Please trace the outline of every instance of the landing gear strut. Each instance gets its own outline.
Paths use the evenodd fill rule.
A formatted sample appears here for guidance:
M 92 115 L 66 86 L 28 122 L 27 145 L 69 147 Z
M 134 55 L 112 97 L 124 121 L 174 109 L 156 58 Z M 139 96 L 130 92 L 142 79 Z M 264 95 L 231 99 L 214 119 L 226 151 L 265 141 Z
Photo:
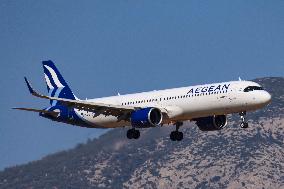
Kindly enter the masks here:
M 241 119 L 242 121 L 240 125 L 241 128 L 248 128 L 248 124 L 246 120 L 246 112 L 242 112 L 239 114 L 241 117 Z
M 135 130 L 135 128 L 131 128 L 133 129 L 129 129 L 127 132 L 127 138 L 130 139 L 138 139 L 140 136 L 140 131 L 139 130 Z
M 181 125 L 182 127 L 183 123 L 184 122 L 177 122 L 176 124 L 175 122 L 176 130 L 171 132 L 170 137 L 171 140 L 174 141 L 181 141 L 183 138 L 183 133 L 179 131 L 178 131 Z

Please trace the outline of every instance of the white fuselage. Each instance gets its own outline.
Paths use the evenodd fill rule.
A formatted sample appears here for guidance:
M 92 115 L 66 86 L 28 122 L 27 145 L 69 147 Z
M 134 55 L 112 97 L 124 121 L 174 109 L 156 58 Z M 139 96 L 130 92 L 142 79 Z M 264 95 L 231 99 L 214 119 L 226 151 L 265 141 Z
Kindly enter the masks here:
M 201 85 L 178 88 L 131 94 L 87 100 L 91 102 L 138 107 L 155 107 L 165 111 L 168 116 L 163 118 L 162 124 L 168 124 L 180 121 L 193 120 L 191 119 L 215 115 L 223 115 L 247 111 L 251 111 L 262 108 L 270 102 L 271 98 L 270 94 L 263 90 L 255 90 L 244 93 L 244 89 L 249 86 L 256 86 L 260 87 L 260 85 L 254 82 L 248 81 L 234 81 L 229 82 Z M 77 115 L 86 122 L 94 127 L 103 128 L 112 128 L 124 126 L 130 126 L 131 122 L 118 121 L 116 116 L 106 116 L 102 114 L 98 116 L 91 112 L 87 112 L 82 110 L 76 110 Z

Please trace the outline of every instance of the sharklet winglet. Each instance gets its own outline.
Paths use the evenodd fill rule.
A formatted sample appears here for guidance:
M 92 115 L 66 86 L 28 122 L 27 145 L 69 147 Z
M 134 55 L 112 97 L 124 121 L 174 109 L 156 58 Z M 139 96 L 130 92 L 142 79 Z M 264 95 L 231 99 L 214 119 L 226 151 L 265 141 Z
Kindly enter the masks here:
M 49 97 L 44 95 L 40 94 L 34 90 L 29 82 L 25 76 L 25 81 L 28 87 L 30 93 L 34 96 L 42 98 L 49 99 Z
M 35 92 L 32 87 L 27 78 L 25 76 L 24 78 L 26 83 L 28 87 L 29 91 L 31 94 L 35 93 Z

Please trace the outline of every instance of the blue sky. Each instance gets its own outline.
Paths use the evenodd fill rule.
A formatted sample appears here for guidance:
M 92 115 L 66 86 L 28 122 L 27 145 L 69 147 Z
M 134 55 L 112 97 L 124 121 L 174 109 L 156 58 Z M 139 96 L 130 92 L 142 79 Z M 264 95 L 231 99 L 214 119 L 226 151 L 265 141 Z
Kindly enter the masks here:
M 23 81 L 23 76 L 27 76 L 32 82 L 35 88 L 46 93 L 46 88 L 44 82 L 41 61 L 50 59 L 54 61 L 76 95 L 82 98 L 91 98 L 135 92 L 238 79 L 239 75 L 242 79 L 252 79 L 257 77 L 276 76 L 283 76 L 284 64 L 284 1 L 279 0 L 267 1 L 262 0 L 256 1 L 147 1 L 39 1 L 23 1 L 5 0 L 0 2 L 0 40 L 1 78 L 0 83 L 2 94 L 0 113 L 1 124 L 0 129 L 0 169 L 9 166 L 41 158 L 46 154 L 71 147 L 78 143 L 97 136 L 105 131 L 98 129 L 77 128 L 43 119 L 32 113 L 16 111 L 9 109 L 14 106 L 43 108 L 49 105 L 47 101 L 36 99 L 30 96 Z

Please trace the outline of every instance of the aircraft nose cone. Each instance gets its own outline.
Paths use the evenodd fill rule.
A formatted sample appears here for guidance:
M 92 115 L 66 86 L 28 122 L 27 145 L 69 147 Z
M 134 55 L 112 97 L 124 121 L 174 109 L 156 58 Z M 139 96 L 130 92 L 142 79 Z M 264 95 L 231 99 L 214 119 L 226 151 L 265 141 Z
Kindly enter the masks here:
M 262 96 L 262 100 L 264 104 L 269 104 L 271 102 L 271 98 L 272 98 L 270 94 L 269 93 L 265 91 Z

